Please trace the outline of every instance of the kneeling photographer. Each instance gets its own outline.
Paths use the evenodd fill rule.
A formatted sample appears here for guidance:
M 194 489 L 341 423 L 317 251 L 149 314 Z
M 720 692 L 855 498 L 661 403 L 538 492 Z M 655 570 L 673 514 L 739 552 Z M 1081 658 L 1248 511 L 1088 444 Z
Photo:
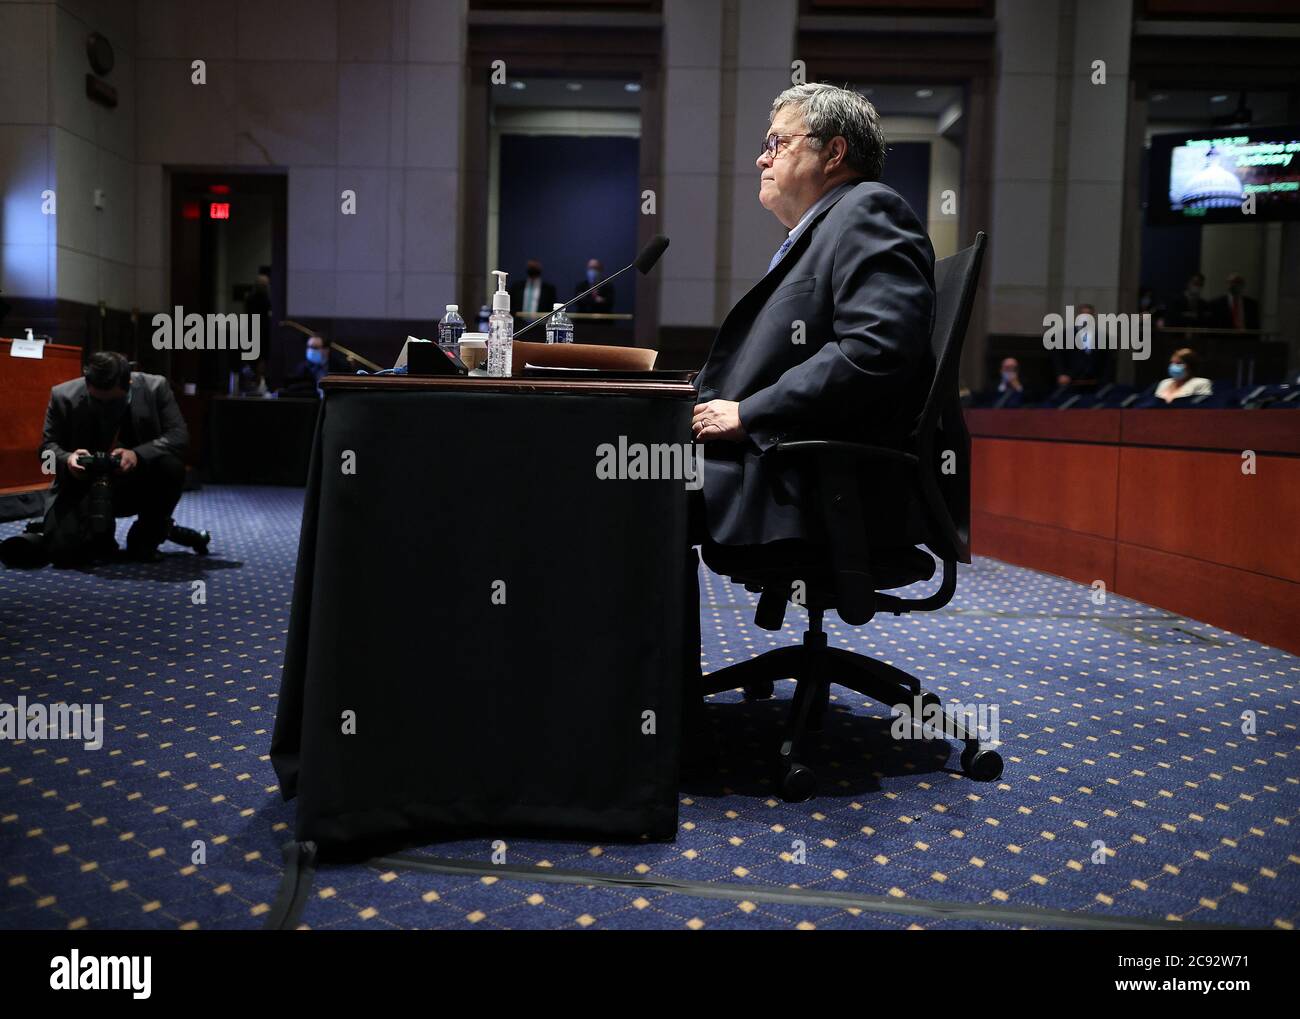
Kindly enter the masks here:
M 209 534 L 173 524 L 171 516 L 181 494 L 185 473 L 183 458 L 189 434 L 166 377 L 132 371 L 126 358 L 117 352 L 98 352 L 90 357 L 82 377 L 53 387 L 45 418 L 42 456 L 52 452 L 57 466 L 52 501 L 43 524 L 44 551 L 55 565 L 76 565 L 116 552 L 115 518 L 137 515 L 127 535 L 127 555 L 145 562 L 157 558 L 157 547 L 167 538 L 206 555 Z

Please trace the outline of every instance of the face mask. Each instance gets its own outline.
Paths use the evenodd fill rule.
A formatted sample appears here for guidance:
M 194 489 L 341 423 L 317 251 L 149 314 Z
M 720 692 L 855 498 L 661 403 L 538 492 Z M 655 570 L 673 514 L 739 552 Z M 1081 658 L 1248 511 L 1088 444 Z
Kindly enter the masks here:
M 1010 383 L 1016 379 L 1016 371 L 1002 371 L 1001 375 L 1003 382 Z
M 541 276 L 540 269 L 534 267 L 528 268 L 526 274 L 529 279 L 535 279 Z
M 1171 363 L 1168 367 L 1168 374 L 1170 378 L 1177 380 L 1184 378 L 1186 374 L 1186 365 L 1181 363 Z
M 1189 285 L 1187 289 L 1187 294 L 1192 297 L 1199 297 L 1202 289 L 1199 285 Z
M 321 365 L 325 363 L 325 353 L 323 348 L 307 348 L 306 355 L 308 361 L 313 364 L 317 365 Z
M 589 284 L 595 284 L 599 276 L 598 270 L 588 268 L 586 271 L 586 277 Z

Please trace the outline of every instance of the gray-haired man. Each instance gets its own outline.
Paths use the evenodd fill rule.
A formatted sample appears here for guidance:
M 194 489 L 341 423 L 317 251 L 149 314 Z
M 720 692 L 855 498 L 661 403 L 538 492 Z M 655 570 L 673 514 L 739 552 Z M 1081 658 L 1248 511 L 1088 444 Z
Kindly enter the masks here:
M 726 545 L 756 545 L 791 539 L 817 541 L 821 536 L 816 504 L 807 496 L 811 479 L 762 454 L 784 438 L 810 437 L 893 443 L 905 439 L 921 409 L 932 368 L 930 341 L 934 310 L 933 251 L 923 226 L 901 196 L 880 182 L 886 146 L 876 110 L 863 95 L 828 85 L 806 83 L 783 92 L 773 103 L 768 134 L 756 162 L 760 175 L 759 202 L 789 230 L 763 277 L 733 308 L 720 328 L 699 380 L 693 430 L 697 440 L 707 444 L 704 477 L 707 535 L 697 525 L 695 537 Z

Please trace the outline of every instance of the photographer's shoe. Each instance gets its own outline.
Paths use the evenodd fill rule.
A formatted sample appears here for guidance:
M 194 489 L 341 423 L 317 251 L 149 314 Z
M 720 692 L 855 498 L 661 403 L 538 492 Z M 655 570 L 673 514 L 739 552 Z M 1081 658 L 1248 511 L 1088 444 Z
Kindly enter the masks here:
M 208 531 L 191 529 L 173 522 L 169 528 L 168 539 L 173 542 L 192 549 L 199 555 L 207 555 L 211 536 Z

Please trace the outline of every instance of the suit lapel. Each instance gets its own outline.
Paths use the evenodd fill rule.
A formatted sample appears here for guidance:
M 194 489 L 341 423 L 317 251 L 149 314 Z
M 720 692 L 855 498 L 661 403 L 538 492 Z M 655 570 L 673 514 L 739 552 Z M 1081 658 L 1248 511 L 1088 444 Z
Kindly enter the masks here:
M 747 332 L 749 323 L 779 284 L 784 281 L 789 272 L 810 245 L 813 233 L 825 217 L 854 187 L 850 186 L 841 189 L 838 195 L 813 217 L 783 256 L 736 304 L 726 316 L 717 333 L 705 363 L 705 371 L 701 373 L 701 382 L 715 356 L 727 352 L 735 344 L 728 341 Z M 744 321 L 746 328 L 730 329 L 733 325 L 739 327 Z

